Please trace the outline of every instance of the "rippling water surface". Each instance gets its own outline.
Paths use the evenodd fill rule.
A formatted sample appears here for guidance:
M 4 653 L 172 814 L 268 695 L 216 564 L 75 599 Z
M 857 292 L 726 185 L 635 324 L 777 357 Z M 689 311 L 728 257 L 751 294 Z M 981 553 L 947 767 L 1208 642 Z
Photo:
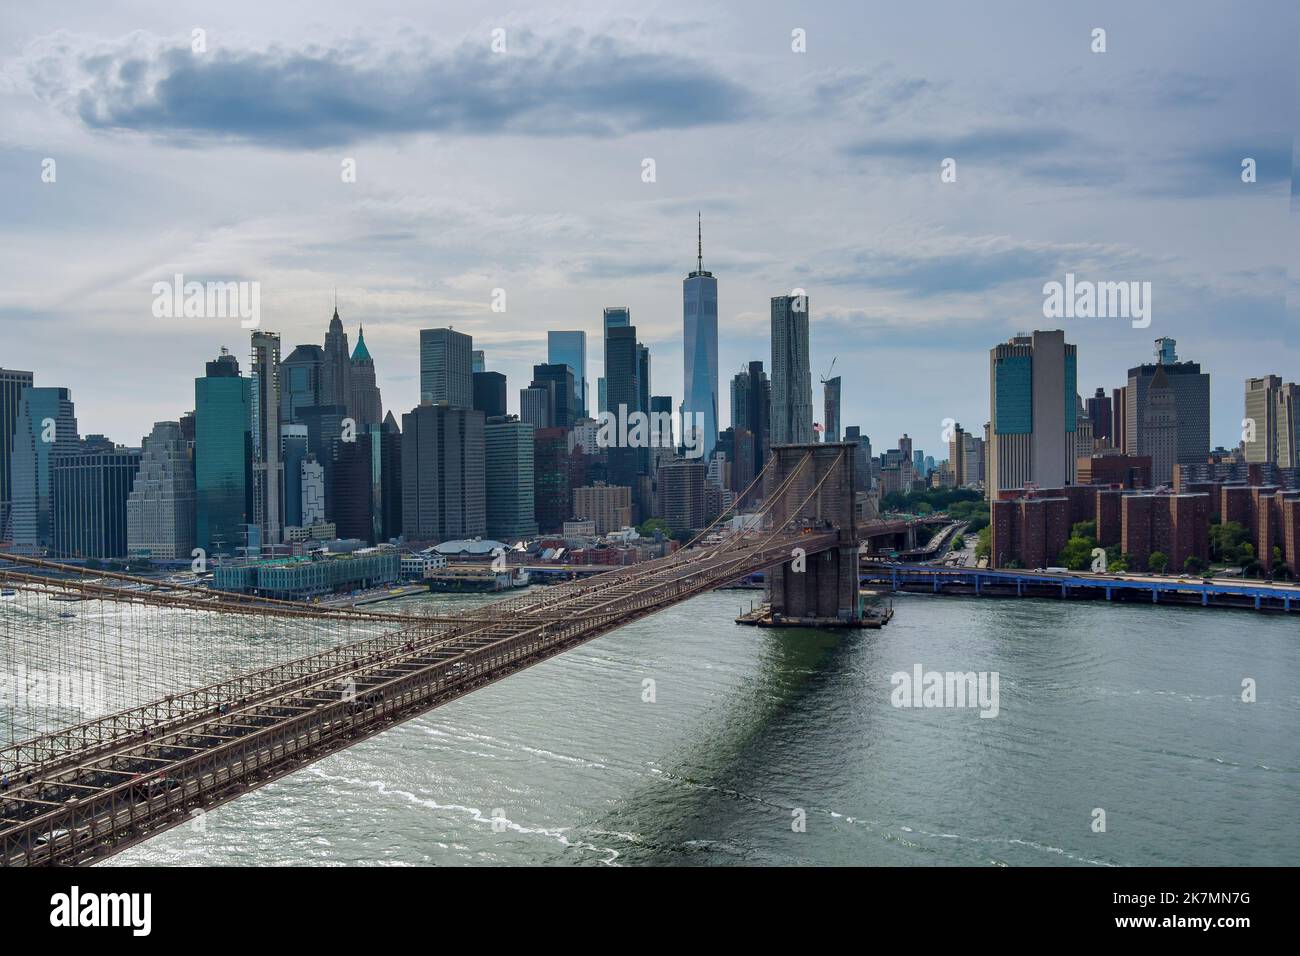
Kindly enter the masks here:
M 900 596 L 894 621 L 881 631 L 828 633 L 748 629 L 732 623 L 752 592 L 717 592 L 638 622 L 313 765 L 208 814 L 202 831 L 183 826 L 114 857 L 108 865 L 431 864 L 780 864 L 989 865 L 1300 864 L 1300 619 L 1224 611 Z M 995 671 L 1000 674 L 1000 715 L 982 720 L 974 710 L 897 709 L 890 705 L 890 675 L 918 663 L 928 670 Z M 1258 683 L 1258 703 L 1241 702 L 1241 681 L 1248 676 Z M 1090 827 L 1097 807 L 1106 810 L 1106 833 Z M 654 680 L 654 702 L 642 701 L 646 678 Z M 806 833 L 791 827 L 802 812 Z

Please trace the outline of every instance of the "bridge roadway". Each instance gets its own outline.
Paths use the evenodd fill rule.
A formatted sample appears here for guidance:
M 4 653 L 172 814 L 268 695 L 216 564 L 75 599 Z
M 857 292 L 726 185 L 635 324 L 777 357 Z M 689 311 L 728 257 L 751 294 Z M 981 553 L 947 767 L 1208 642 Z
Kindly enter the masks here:
M 722 542 L 488 605 L 455 617 L 408 618 L 389 633 L 151 703 L 5 748 L 0 754 L 0 769 L 9 777 L 9 788 L 0 794 L 0 863 L 7 865 L 86 864 L 109 855 L 379 732 L 641 617 L 786 560 L 795 544 L 811 555 L 840 544 L 838 531 L 749 533 Z

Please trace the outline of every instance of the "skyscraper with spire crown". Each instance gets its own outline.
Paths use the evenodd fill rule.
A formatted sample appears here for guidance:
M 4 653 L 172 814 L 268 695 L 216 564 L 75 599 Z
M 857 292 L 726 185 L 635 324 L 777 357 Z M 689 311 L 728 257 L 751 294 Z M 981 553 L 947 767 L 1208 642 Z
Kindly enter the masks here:
M 349 351 L 348 338 L 339 316 L 336 300 L 333 313 L 324 343 L 324 363 L 322 369 L 322 404 L 342 406 L 348 409 L 348 414 L 355 418 L 351 407 L 352 391 L 350 383 L 351 365 Z
M 684 436 L 689 428 L 702 431 L 702 445 L 706 462 L 716 444 L 718 436 L 718 348 L 717 283 L 712 273 L 704 270 L 702 264 L 702 218 L 697 212 L 697 269 L 689 273 L 683 282 L 684 319 L 683 324 L 684 397 L 681 408 L 683 417 L 682 430 Z
M 369 425 L 379 425 L 383 421 L 382 406 L 380 391 L 376 383 L 376 375 L 374 362 L 365 343 L 363 327 L 359 327 L 357 343 L 350 360 L 350 395 L 349 410 L 358 427 Z

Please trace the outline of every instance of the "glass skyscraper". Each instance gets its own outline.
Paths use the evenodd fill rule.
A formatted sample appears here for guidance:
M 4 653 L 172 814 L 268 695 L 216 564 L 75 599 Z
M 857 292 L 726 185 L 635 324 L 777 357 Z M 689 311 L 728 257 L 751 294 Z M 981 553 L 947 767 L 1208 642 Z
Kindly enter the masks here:
M 283 424 L 300 423 L 301 409 L 323 404 L 323 380 L 325 361 L 325 354 L 322 347 L 308 344 L 297 346 L 281 363 L 281 419 Z
M 548 331 L 548 364 L 565 364 L 572 370 L 574 381 L 574 400 L 573 404 L 577 417 L 588 417 L 588 394 L 586 374 L 586 331 Z
M 572 371 L 566 363 L 535 365 L 533 369 L 533 381 L 529 384 L 533 388 L 549 388 L 549 427 L 558 427 L 571 428 L 578 416 L 576 410 Z
M 240 376 L 237 359 L 223 350 L 223 354 L 207 364 L 205 377 L 195 380 L 196 543 L 210 554 L 232 554 L 244 544 L 252 509 L 251 458 L 251 393 L 249 380 Z
M 998 498 L 998 491 L 1021 488 L 1032 481 L 1042 488 L 1057 489 L 1074 482 L 1076 462 L 1075 435 L 1078 403 L 1076 346 L 1065 342 L 1063 330 L 1035 331 L 1030 335 L 1018 335 L 990 351 L 990 440 L 986 460 L 986 483 L 989 500 Z
M 638 410 L 640 401 L 639 360 L 635 326 L 617 326 L 609 329 L 605 345 L 605 361 L 607 380 L 607 397 L 610 413 L 623 418 Z M 621 441 L 616 446 L 608 449 L 608 471 L 610 484 L 619 485 L 635 489 L 640 460 L 639 449 L 628 447 Z
M 280 432 L 280 341 L 277 333 L 256 330 L 252 335 L 251 399 L 254 505 L 254 519 L 259 527 L 261 543 L 279 544 L 282 538 L 283 518 L 282 498 L 283 478 L 282 450 Z
M 603 331 L 602 356 L 607 360 L 610 329 L 630 326 L 630 310 L 626 307 L 606 307 L 603 312 Z M 598 411 L 603 412 L 609 410 L 608 389 L 609 370 L 606 364 L 605 374 L 601 376 L 598 382 Z
M 0 540 L 6 540 L 11 499 L 11 471 L 10 464 L 20 401 L 24 390 L 34 385 L 33 372 L 0 368 Z
M 128 552 L 128 525 L 127 502 L 140 465 L 141 453 L 139 449 L 118 448 L 102 449 L 88 448 L 82 452 L 59 454 L 53 459 L 52 480 L 54 508 L 53 551 L 59 557 L 102 559 L 124 557 Z
M 784 295 L 771 298 L 771 374 L 770 445 L 807 443 L 813 441 L 812 386 L 809 349 L 809 301 L 807 295 Z
M 683 282 L 684 392 L 682 407 L 684 418 L 683 429 L 703 429 L 704 460 L 708 460 L 717 441 L 718 431 L 718 347 L 717 282 L 713 274 L 702 269 L 702 237 L 697 234 L 697 270 L 691 272 Z
M 488 536 L 508 544 L 536 535 L 538 528 L 534 512 L 535 477 L 534 472 L 534 427 L 529 423 L 517 420 L 487 422 L 485 426 L 486 517 Z
M 451 408 L 473 408 L 472 370 L 472 336 L 447 328 L 420 330 L 420 384 L 421 402 L 435 404 L 446 401 Z
M 53 459 L 55 455 L 73 452 L 78 449 L 77 421 L 69 389 L 54 387 L 30 387 L 22 392 L 16 418 L 11 459 L 11 521 L 13 541 L 17 550 L 35 554 L 48 549 L 53 545 Z

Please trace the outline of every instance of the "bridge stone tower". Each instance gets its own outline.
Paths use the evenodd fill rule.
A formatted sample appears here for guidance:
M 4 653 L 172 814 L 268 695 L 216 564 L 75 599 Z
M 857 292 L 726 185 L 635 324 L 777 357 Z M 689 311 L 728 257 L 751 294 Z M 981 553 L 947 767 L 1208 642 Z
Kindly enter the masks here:
M 812 457 L 771 510 L 768 517 L 773 528 L 790 518 L 789 529 L 811 528 L 810 538 L 834 532 L 836 541 L 829 549 L 801 555 L 796 551 L 788 561 L 768 572 L 767 599 L 774 619 L 797 619 L 810 624 L 852 623 L 860 619 L 858 543 L 854 496 L 856 443 L 813 443 L 772 446 L 773 461 L 764 483 L 764 499 L 770 501 L 784 481 L 799 468 L 800 463 L 810 452 Z M 825 479 L 814 495 L 813 491 Z

